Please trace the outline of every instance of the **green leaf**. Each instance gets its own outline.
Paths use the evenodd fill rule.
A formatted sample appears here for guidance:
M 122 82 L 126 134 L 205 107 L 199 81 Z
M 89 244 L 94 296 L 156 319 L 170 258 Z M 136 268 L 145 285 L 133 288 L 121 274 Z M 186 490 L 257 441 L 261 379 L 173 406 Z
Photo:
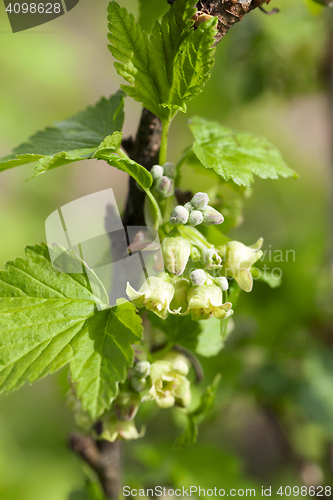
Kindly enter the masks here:
M 190 122 L 190 127 L 195 139 L 193 146 L 193 151 L 203 166 L 210 169 L 211 168 L 226 181 L 231 180 L 238 185 L 249 187 L 254 180 L 254 174 L 264 179 L 268 178 L 275 179 L 279 177 L 297 177 L 296 172 L 289 168 L 285 163 L 279 151 L 264 138 L 245 132 L 239 132 L 223 126 L 217 122 L 209 121 L 199 117 L 194 117 Z
M 207 387 L 205 392 L 202 394 L 199 406 L 191 412 L 187 412 L 187 423 L 186 427 L 184 431 L 178 438 L 176 442 L 176 447 L 183 447 L 192 445 L 196 443 L 198 435 L 198 425 L 203 422 L 212 410 L 214 405 L 217 392 L 221 379 L 221 375 L 217 374 L 214 379 L 211 385 Z
M 251 268 L 251 273 L 252 275 L 254 280 L 257 279 L 267 284 L 273 289 L 278 287 L 282 285 L 282 280 L 280 276 L 276 276 L 270 271 L 266 269 Z
M 6 270 L 0 272 L 0 391 L 10 391 L 17 389 L 27 381 L 31 383 L 59 369 L 67 363 L 71 363 L 72 376 L 77 385 L 77 395 L 82 398 L 82 408 L 90 414 L 92 418 L 97 418 L 110 404 L 117 391 L 117 382 L 125 380 L 125 369 L 131 365 L 133 354 L 131 344 L 139 339 L 141 332 L 141 320 L 135 313 L 135 307 L 128 302 L 111 309 L 108 308 L 108 295 L 98 278 L 73 251 L 68 252 L 58 247 L 62 266 L 71 271 L 71 274 L 58 271 L 51 264 L 48 245 L 42 244 L 26 248 L 26 258 L 20 258 L 6 263 Z M 97 304 L 101 310 L 97 311 Z
M 133 364 L 134 358 L 132 344 L 139 341 L 142 335 L 142 326 L 140 317 L 136 313 L 134 305 L 128 302 L 119 305 L 108 310 L 102 311 L 89 318 L 79 333 L 72 341 L 73 357 L 70 364 L 72 380 L 75 384 L 76 395 L 81 401 L 83 410 L 87 411 L 95 419 L 108 409 L 118 390 L 118 382 L 125 382 L 127 370 Z
M 209 72 L 213 64 L 212 59 L 214 53 L 213 44 L 217 19 L 213 19 L 201 24 L 197 30 L 192 29 L 193 22 L 191 18 L 195 12 L 193 0 L 177 0 L 163 17 L 161 22 L 156 21 L 150 37 L 144 32 L 139 24 L 135 22 L 134 16 L 121 7 L 114 1 L 110 2 L 108 9 L 110 51 L 119 62 L 114 63 L 118 73 L 130 84 L 121 86 L 131 97 L 140 102 L 163 121 L 169 121 L 179 109 L 186 112 L 186 101 L 196 96 L 202 89 L 209 76 Z
M 135 179 L 138 183 L 144 190 L 148 190 L 151 186 L 153 181 L 152 177 L 149 171 L 145 168 L 139 164 L 129 158 L 124 158 L 112 153 L 108 153 L 105 149 L 100 150 L 102 151 L 97 150 L 95 154 L 95 158 L 100 159 L 107 161 L 110 165 L 117 168 L 122 171 L 127 173 Z
M 13 149 L 14 154 L 0 160 L 0 172 L 23 164 L 37 161 L 34 176 L 42 174 L 46 171 L 73 162 L 93 158 L 95 151 L 105 139 L 116 131 L 121 131 L 124 119 L 124 93 L 120 91 L 108 99 L 102 98 L 99 102 L 74 116 L 36 133 L 27 142 Z
M 169 7 L 167 2 L 158 2 L 155 0 L 139 0 L 139 23 L 142 29 L 148 33 L 150 32 L 156 19 L 159 19 L 166 12 Z
M 175 345 L 177 344 L 193 351 L 195 351 L 198 341 L 198 336 L 200 335 L 201 329 L 200 323 L 191 319 L 190 315 L 182 316 L 168 314 L 170 315 L 164 320 L 160 318 L 154 313 L 148 313 L 149 320 L 154 327 L 165 333 L 166 336 L 169 342 Z
M 224 346 L 224 344 L 221 333 L 222 323 L 226 322 L 228 319 L 224 320 L 220 320 L 214 317 L 213 317 L 205 321 L 202 321 L 201 331 L 198 337 L 198 343 L 196 347 L 196 353 L 200 355 L 205 357 L 209 357 L 216 356 L 221 350 Z

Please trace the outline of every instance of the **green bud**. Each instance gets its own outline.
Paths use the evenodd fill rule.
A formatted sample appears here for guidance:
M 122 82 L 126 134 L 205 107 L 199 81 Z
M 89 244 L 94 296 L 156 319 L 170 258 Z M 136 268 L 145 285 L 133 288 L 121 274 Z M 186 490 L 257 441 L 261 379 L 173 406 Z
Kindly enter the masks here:
M 140 397 L 138 393 L 131 390 L 120 390 L 119 394 L 115 402 L 115 407 L 114 405 L 116 415 L 119 420 L 127 420 L 125 421 L 133 420 L 137 412 L 141 402 Z
M 224 219 L 223 215 L 213 208 L 209 206 L 207 206 L 202 210 L 203 218 L 203 225 L 208 226 L 217 224 L 221 224 L 224 220 Z
M 205 249 L 202 253 L 202 263 L 205 268 L 211 268 L 211 269 L 220 267 L 222 260 L 221 258 L 215 249 Z
M 190 214 L 194 208 L 192 204 L 189 202 L 187 202 L 184 206 L 185 210 L 186 209 Z
M 144 391 L 147 387 L 147 382 L 146 377 L 139 377 L 134 375 L 131 379 L 130 382 L 131 386 L 135 392 L 140 392 Z
M 199 192 L 195 194 L 191 200 L 191 203 L 196 210 L 201 210 L 205 208 L 208 204 L 209 200 L 209 198 L 207 194 L 202 192 Z
M 174 180 L 166 176 L 163 176 L 157 180 L 156 183 L 156 190 L 160 195 L 161 197 L 165 198 L 173 195 L 174 193 Z
M 189 213 L 184 206 L 179 205 L 175 207 L 175 208 L 171 213 L 169 221 L 172 225 L 179 225 L 186 224 L 188 220 L 189 216 Z
M 159 165 L 155 165 L 151 168 L 150 172 L 152 176 L 154 181 L 158 180 L 159 179 L 163 176 L 164 172 L 163 167 Z
M 191 226 L 196 226 L 202 223 L 203 221 L 203 215 L 201 211 L 197 210 L 194 210 L 190 213 L 188 221 Z
M 194 262 L 198 262 L 201 258 L 201 253 L 198 249 L 198 248 L 192 245 L 191 248 L 191 260 Z
M 150 362 L 148 361 L 138 361 L 134 366 L 134 372 L 136 376 L 142 377 L 146 377 L 149 375 L 150 369 Z
M 187 264 L 190 254 L 191 250 L 191 246 L 188 240 L 179 235 L 180 236 L 168 236 L 163 240 L 161 245 L 164 264 L 167 270 L 172 274 L 179 276 L 182 274 Z
M 207 279 L 207 276 L 204 270 L 200 269 L 193 270 L 190 276 L 192 283 L 195 286 L 200 286 L 204 285 Z
M 228 290 L 229 286 L 227 278 L 223 277 L 218 277 L 214 279 L 214 284 L 219 287 L 222 291 L 224 291 Z
M 176 166 L 175 164 L 171 162 L 168 162 L 163 165 L 164 173 L 164 175 L 169 176 L 167 177 L 174 178 L 176 175 Z

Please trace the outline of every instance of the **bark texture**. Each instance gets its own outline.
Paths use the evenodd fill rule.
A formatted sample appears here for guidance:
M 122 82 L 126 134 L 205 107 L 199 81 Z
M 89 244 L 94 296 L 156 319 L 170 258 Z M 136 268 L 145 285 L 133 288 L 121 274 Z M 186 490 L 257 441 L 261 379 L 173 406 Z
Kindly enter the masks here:
M 118 500 L 120 495 L 122 478 L 121 469 L 121 441 L 116 441 L 112 443 L 105 441 L 97 441 L 90 436 L 82 435 L 78 433 L 73 433 L 69 439 L 69 447 L 84 460 L 92 469 L 97 475 L 102 486 L 106 498 L 113 500 Z

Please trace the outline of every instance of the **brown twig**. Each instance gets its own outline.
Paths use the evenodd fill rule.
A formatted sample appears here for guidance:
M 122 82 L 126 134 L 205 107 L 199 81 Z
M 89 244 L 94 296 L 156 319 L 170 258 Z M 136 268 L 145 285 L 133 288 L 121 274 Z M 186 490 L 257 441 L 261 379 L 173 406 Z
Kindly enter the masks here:
M 239 21 L 243 20 L 244 16 L 253 10 L 270 2 L 270 0 L 199 0 L 196 6 L 198 10 L 204 11 L 210 15 L 218 17 L 216 44 L 226 35 L 231 27 Z
M 90 436 L 82 435 L 78 433 L 72 433 L 69 439 L 69 447 L 84 460 L 88 464 L 98 477 L 102 486 L 106 498 L 113 500 L 118 500 L 120 495 L 121 485 L 121 441 L 116 441 L 112 443 L 103 440 L 97 441 Z

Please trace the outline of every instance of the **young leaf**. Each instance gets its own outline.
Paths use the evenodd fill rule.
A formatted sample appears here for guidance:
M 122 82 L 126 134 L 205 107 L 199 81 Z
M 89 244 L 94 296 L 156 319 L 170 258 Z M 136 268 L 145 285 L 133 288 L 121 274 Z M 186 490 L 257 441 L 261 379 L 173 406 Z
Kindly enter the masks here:
M 220 320 L 213 317 L 208 320 L 203 321 L 202 330 L 198 337 L 198 344 L 196 347 L 196 353 L 202 356 L 206 357 L 210 357 L 215 356 L 220 352 L 224 345 L 221 333 L 221 329 L 222 325 L 227 320 Z
M 169 7 L 167 2 L 158 2 L 155 0 L 139 0 L 139 23 L 143 30 L 149 33 L 151 30 L 155 20 L 160 18 L 166 12 Z
M 284 177 L 297 177 L 296 172 L 289 168 L 285 163 L 279 151 L 264 138 L 248 133 L 235 131 L 216 122 L 211 121 L 198 117 L 194 117 L 190 122 L 190 127 L 195 139 L 193 146 L 193 151 L 203 166 L 209 169 L 211 168 L 226 181 L 231 180 L 238 185 L 249 187 L 254 180 L 254 174 L 262 178 L 266 178 L 277 179 L 279 176 Z
M 217 374 L 214 379 L 211 385 L 207 387 L 206 391 L 202 394 L 199 406 L 195 410 L 191 412 L 187 413 L 187 423 L 186 427 L 184 431 L 178 438 L 176 442 L 176 447 L 183 447 L 192 445 L 196 443 L 198 435 L 198 425 L 203 422 L 206 417 L 208 416 L 214 405 L 215 400 L 217 391 L 221 380 L 221 375 Z
M 81 401 L 83 410 L 88 412 L 93 419 L 97 418 L 109 407 L 117 392 L 118 383 L 126 380 L 126 371 L 133 363 L 133 353 L 132 344 L 140 340 L 142 333 L 141 319 L 136 313 L 136 308 L 128 302 L 95 314 L 87 320 L 84 326 L 71 343 L 73 351 L 73 357 L 70 363 L 72 381 L 76 384 L 75 389 L 76 395 Z
M 151 323 L 154 327 L 164 332 L 169 342 L 175 345 L 177 344 L 193 351 L 197 348 L 198 338 L 201 332 L 200 322 L 192 320 L 190 316 L 185 316 L 169 315 L 165 321 L 153 313 L 149 313 L 148 316 Z
M 128 94 L 164 121 L 169 121 L 179 109 L 186 111 L 186 100 L 190 99 L 198 94 L 209 77 L 214 49 L 212 49 L 217 19 L 213 19 L 200 25 L 197 30 L 191 29 L 193 22 L 191 18 L 195 12 L 193 0 L 177 0 L 163 17 L 161 23 L 156 21 L 150 38 L 143 30 L 140 25 L 136 23 L 134 17 L 114 1 L 110 2 L 108 9 L 110 51 L 114 57 L 120 61 L 115 63 L 116 71 L 130 84 L 121 86 Z
M 280 276 L 276 276 L 270 271 L 271 270 L 255 268 L 255 267 L 251 269 L 251 273 L 253 277 L 253 279 L 257 279 L 267 284 L 273 289 L 278 287 L 282 285 L 282 280 Z
M 134 305 L 127 303 L 108 310 L 108 296 L 103 286 L 97 277 L 75 253 L 65 251 L 61 252 L 62 264 L 73 272 L 69 274 L 58 271 L 51 264 L 48 245 L 42 244 L 26 248 L 26 258 L 7 262 L 5 271 L 0 271 L 0 391 L 9 391 L 19 388 L 26 381 L 31 383 L 58 369 L 70 361 L 74 380 L 77 384 L 78 395 L 83 397 L 82 406 L 94 419 L 103 412 L 110 404 L 117 391 L 117 382 L 124 380 L 124 370 L 132 364 L 131 344 L 139 339 L 141 333 L 140 318 L 136 316 Z M 82 392 L 82 386 L 88 378 L 92 383 L 84 395 Z M 103 310 L 97 311 L 96 304 Z M 96 379 L 99 385 L 96 391 Z
M 0 160 L 0 171 L 12 168 L 27 163 L 38 161 L 35 170 L 35 175 L 39 175 L 47 170 L 80 160 L 92 158 L 96 150 L 106 137 L 111 135 L 116 131 L 121 131 L 124 119 L 124 93 L 120 91 L 108 99 L 102 98 L 99 102 L 74 116 L 69 118 L 33 135 L 28 141 L 13 149 L 14 154 Z

